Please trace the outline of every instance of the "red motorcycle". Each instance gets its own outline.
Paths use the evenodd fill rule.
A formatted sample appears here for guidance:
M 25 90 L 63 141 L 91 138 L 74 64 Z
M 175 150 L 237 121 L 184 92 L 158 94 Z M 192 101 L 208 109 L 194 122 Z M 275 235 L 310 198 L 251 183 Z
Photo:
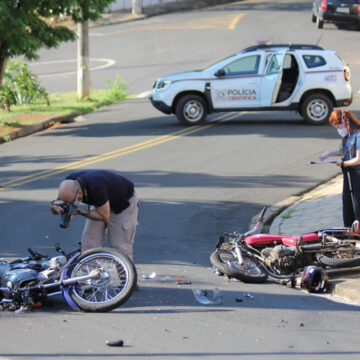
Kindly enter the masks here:
M 359 221 L 355 221 L 351 228 L 329 228 L 316 231 L 297 236 L 291 236 L 268 234 L 254 234 L 259 228 L 264 218 L 266 208 L 264 208 L 259 217 L 257 223 L 253 229 L 243 234 L 235 232 L 221 234 L 216 245 L 216 250 L 210 255 L 210 260 L 219 275 L 225 275 L 249 283 L 261 283 L 266 281 L 269 276 L 285 282 L 290 282 L 294 287 L 296 283 L 296 277 L 303 276 L 304 269 L 308 267 L 311 275 L 316 269 L 320 269 L 318 282 L 323 278 L 324 270 L 331 268 L 348 268 L 360 265 L 360 256 L 358 252 L 360 243 Z

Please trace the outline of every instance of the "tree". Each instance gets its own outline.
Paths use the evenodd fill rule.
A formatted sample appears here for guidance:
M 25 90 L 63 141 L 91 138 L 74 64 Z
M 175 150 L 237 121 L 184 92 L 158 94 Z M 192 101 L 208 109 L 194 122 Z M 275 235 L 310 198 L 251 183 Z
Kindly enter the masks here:
M 135 15 L 141 15 L 142 13 L 142 0 L 132 0 L 132 14 Z
M 76 34 L 71 30 L 63 26 L 51 24 L 50 19 L 62 15 L 71 17 L 75 23 L 82 23 L 89 20 L 97 20 L 113 0 L 9 0 L 0 0 L 0 86 L 2 82 L 7 59 L 16 56 L 24 56 L 27 60 L 38 59 L 37 51 L 42 47 L 49 48 L 56 48 L 61 42 L 68 41 L 72 41 L 76 39 Z

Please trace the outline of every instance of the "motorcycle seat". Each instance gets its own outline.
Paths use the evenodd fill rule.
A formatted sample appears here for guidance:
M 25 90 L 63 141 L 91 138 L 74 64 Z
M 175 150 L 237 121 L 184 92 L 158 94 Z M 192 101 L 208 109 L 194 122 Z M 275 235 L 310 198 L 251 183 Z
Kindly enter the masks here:
M 282 244 L 286 246 L 296 246 L 297 240 L 298 242 L 301 236 L 302 238 L 301 243 L 307 243 L 316 242 L 320 240 L 320 239 L 317 233 L 310 233 L 299 236 L 283 236 L 282 239 Z
M 246 244 L 256 247 L 257 246 L 265 246 L 270 245 L 268 246 L 278 245 L 282 244 L 286 246 L 296 246 L 296 242 L 299 240 L 300 236 L 286 236 L 270 234 L 259 234 L 255 235 L 249 236 L 245 239 Z M 302 235 L 302 243 L 313 242 L 319 241 L 320 239 L 316 233 L 310 233 Z

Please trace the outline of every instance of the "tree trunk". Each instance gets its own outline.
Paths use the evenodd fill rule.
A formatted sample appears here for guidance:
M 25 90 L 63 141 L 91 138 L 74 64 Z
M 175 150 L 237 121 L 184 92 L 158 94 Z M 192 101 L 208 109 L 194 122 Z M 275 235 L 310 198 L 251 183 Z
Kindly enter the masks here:
M 135 15 L 141 15 L 142 13 L 142 0 L 132 0 L 132 14 Z
M 79 99 L 90 98 L 90 81 L 89 58 L 89 42 L 88 21 L 78 24 L 78 46 L 77 69 L 77 93 Z
M 6 66 L 7 60 L 7 58 L 0 58 L 0 87 L 1 85 L 2 84 L 5 73 Z

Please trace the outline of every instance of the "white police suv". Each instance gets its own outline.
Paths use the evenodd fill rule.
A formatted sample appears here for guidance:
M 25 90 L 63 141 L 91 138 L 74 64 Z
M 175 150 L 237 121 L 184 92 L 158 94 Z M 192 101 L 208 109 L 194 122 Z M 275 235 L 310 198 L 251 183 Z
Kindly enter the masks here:
M 197 125 L 205 122 L 208 114 L 214 112 L 236 111 L 285 110 L 297 110 L 306 121 L 311 124 L 322 124 L 326 123 L 334 107 L 341 107 L 350 105 L 352 101 L 352 90 L 350 82 L 350 70 L 340 57 L 332 50 L 325 50 L 318 46 L 297 44 L 299 45 L 261 45 L 250 47 L 203 70 L 177 73 L 159 78 L 154 84 L 150 99 L 154 107 L 166 114 L 174 113 L 180 122 L 187 125 Z

